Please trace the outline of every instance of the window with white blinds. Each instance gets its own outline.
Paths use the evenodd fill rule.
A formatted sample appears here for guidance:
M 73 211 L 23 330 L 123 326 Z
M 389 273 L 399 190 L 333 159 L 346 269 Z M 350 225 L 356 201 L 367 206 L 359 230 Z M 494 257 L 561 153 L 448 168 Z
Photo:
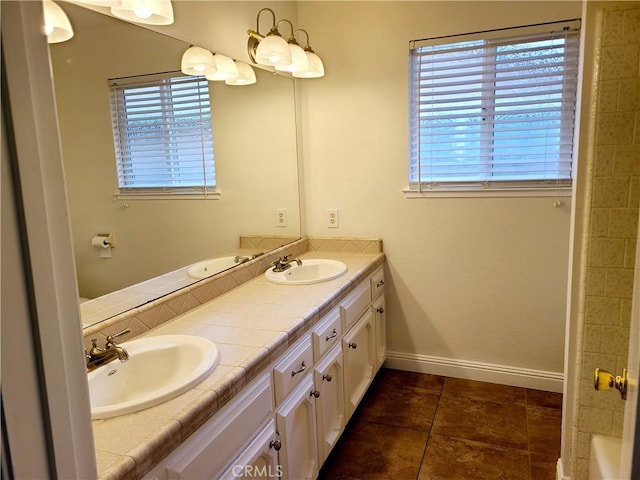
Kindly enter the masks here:
M 216 188 L 210 100 L 208 83 L 205 77 L 185 76 L 177 72 L 109 80 L 111 99 L 112 120 L 117 166 L 118 187 L 121 194 L 145 195 L 164 194 L 204 194 L 214 192 Z
M 496 31 L 448 38 L 446 44 L 439 40 L 410 42 L 410 190 L 462 189 L 489 189 L 542 187 L 557 188 L 571 185 L 573 144 L 578 72 L 579 20 L 557 24 Z

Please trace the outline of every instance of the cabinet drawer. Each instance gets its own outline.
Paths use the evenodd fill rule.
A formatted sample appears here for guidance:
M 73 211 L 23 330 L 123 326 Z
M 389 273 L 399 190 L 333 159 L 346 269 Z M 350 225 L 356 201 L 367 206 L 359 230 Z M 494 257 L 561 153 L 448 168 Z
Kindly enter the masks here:
M 322 357 L 331 347 L 339 342 L 342 336 L 342 326 L 340 312 L 340 308 L 336 308 L 328 314 L 321 321 L 312 331 L 312 337 L 314 360 L 317 363 Z
M 368 307 L 371 300 L 371 291 L 370 282 L 364 281 L 352 292 L 346 297 L 341 306 L 341 313 L 343 329 L 346 332 L 356 321 Z
M 273 394 L 269 375 L 265 374 L 251 384 L 215 415 L 213 419 L 201 427 L 172 454 L 166 465 L 166 479 L 216 478 L 229 460 L 234 458 L 243 446 L 255 436 L 255 432 L 265 423 L 272 413 Z
M 312 370 L 314 365 L 312 344 L 310 335 L 301 340 L 274 368 L 273 372 L 275 396 L 276 403 L 278 406 L 298 384 L 306 374 Z
M 381 267 L 370 277 L 372 296 L 372 300 L 376 299 L 384 290 L 385 281 L 384 280 L 384 269 Z

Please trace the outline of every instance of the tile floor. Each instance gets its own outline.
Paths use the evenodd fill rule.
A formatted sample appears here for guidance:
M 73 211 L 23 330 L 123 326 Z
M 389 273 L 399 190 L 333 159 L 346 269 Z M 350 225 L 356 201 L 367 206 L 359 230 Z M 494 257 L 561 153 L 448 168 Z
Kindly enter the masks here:
M 559 457 L 562 394 L 382 368 L 321 471 L 319 478 L 323 480 L 429 480 L 444 479 L 467 480 L 556 480 L 556 461 Z

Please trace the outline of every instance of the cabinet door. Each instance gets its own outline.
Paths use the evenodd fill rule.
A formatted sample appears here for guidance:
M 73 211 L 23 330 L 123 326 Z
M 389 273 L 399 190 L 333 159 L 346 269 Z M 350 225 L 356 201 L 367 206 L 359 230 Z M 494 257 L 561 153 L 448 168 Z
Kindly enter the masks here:
M 386 322 L 385 299 L 384 295 L 381 295 L 373 304 L 373 312 L 375 320 L 376 355 L 376 371 L 380 369 L 386 358 Z
M 375 353 L 375 331 L 373 313 L 368 309 L 343 338 L 345 406 L 346 410 L 346 422 L 351 417 L 371 382 L 375 373 L 376 358 Z
M 277 450 L 280 446 L 276 444 L 276 432 L 274 420 L 271 420 L 219 478 L 223 480 L 242 479 L 272 479 L 280 476 L 280 467 L 278 463 L 278 454 Z
M 283 480 L 298 480 L 315 479 L 318 475 L 318 458 L 317 447 L 314 388 L 312 375 L 307 375 L 283 403 L 276 413 L 276 425 L 282 445 L 279 454 Z
M 336 345 L 321 361 L 314 370 L 314 383 L 319 395 L 316 400 L 316 421 L 318 440 L 319 465 L 323 463 L 339 438 L 344 429 L 345 423 L 344 395 L 343 390 L 343 358 L 340 345 Z

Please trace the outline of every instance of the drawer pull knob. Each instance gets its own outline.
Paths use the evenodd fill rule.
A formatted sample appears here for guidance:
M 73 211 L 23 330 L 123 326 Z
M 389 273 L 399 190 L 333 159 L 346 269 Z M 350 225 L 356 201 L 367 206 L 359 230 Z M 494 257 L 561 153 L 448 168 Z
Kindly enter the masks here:
M 384 284 L 384 280 L 381 280 L 376 283 L 376 287 L 379 287 L 384 286 L 385 282 Z
M 357 349 L 357 343 L 355 342 L 349 342 L 348 347 L 354 349 L 354 350 Z
M 292 377 L 306 370 L 306 365 L 304 361 L 301 363 L 301 367 L 300 369 L 296 371 L 292 371 L 291 374 Z
M 326 382 L 331 382 L 332 378 L 333 377 L 329 374 L 324 374 L 322 377 L 322 379 L 328 381 Z
M 335 338 L 338 334 L 336 329 L 334 328 L 331 335 L 330 336 L 326 336 L 326 341 L 328 341 L 333 338 Z
M 310 392 L 310 396 L 312 396 L 316 398 L 319 398 L 320 394 L 321 393 L 317 390 L 313 390 Z
M 384 308 L 380 307 L 378 307 L 377 309 L 376 307 L 376 312 L 381 314 L 384 313 Z

